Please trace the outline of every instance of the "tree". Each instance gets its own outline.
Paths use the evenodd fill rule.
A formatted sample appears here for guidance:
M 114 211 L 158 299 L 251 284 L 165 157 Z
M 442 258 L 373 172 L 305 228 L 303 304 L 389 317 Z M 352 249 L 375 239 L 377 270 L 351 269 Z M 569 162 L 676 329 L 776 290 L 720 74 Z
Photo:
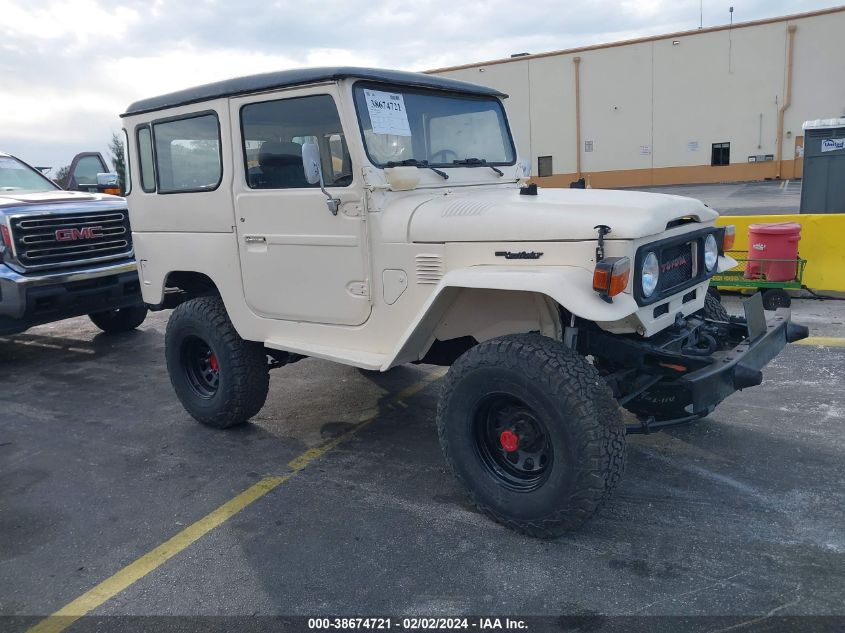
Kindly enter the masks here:
M 111 141 L 109 144 L 109 150 L 111 154 L 111 160 L 114 170 L 118 176 L 118 181 L 121 192 L 126 192 L 126 181 L 125 183 L 126 167 L 124 157 L 124 141 L 120 134 L 113 132 Z
M 67 183 L 69 176 L 69 170 L 70 166 L 68 165 L 53 170 L 53 174 L 52 178 L 57 184 L 63 188 L 67 188 Z

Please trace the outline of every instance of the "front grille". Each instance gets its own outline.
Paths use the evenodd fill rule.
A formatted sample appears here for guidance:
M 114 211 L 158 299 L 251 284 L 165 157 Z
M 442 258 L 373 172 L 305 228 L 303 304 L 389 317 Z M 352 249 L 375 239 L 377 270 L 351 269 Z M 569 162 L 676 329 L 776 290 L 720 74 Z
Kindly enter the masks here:
M 28 270 L 70 266 L 89 262 L 126 257 L 132 254 L 132 243 L 131 232 L 127 211 L 119 209 L 75 214 L 40 215 L 27 215 L 11 219 L 11 235 L 18 262 Z
M 660 255 L 660 284 L 663 291 L 670 290 L 690 280 L 693 275 L 693 254 L 692 243 L 688 242 L 663 249 Z

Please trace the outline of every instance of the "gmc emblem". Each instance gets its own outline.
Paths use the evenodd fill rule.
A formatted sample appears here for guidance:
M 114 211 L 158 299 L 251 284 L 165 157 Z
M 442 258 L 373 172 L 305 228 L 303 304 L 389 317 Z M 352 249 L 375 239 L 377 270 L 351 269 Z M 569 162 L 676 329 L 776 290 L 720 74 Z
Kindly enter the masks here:
M 56 241 L 67 241 L 93 239 L 103 237 L 103 230 L 101 226 L 92 226 L 94 227 L 74 228 L 68 228 L 60 229 L 55 231 L 55 237 Z
M 679 256 L 673 260 L 660 265 L 660 272 L 664 273 L 687 264 L 687 260 L 685 256 Z

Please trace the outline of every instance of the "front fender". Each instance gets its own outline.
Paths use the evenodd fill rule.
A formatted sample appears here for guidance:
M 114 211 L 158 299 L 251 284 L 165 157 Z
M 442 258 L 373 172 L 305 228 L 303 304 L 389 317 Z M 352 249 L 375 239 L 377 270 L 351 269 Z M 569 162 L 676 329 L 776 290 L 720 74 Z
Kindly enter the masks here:
M 585 269 L 568 266 L 474 266 L 448 272 L 442 279 L 423 307 L 418 317 L 403 335 L 398 346 L 383 367 L 384 370 L 396 365 L 418 359 L 430 341 L 430 336 L 458 293 L 463 289 L 480 289 L 531 292 L 548 296 L 568 311 L 583 319 L 596 322 L 609 322 L 621 320 L 637 311 L 638 307 L 632 296 L 624 293 L 613 298 L 611 303 L 604 302 L 592 288 L 592 273 Z

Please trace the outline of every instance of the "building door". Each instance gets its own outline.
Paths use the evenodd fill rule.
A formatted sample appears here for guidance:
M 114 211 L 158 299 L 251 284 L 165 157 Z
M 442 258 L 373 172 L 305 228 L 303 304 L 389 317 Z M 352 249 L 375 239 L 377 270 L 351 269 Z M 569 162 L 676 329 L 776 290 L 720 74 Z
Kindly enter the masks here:
M 256 314 L 268 318 L 331 324 L 358 325 L 366 321 L 370 313 L 364 221 L 360 209 L 360 196 L 352 187 L 353 171 L 334 96 L 324 87 L 303 96 L 271 99 L 266 95 L 231 100 L 232 125 L 234 160 L 243 162 L 243 171 L 235 175 L 234 192 L 240 260 L 245 300 Z M 302 145 L 307 141 L 319 145 L 326 188 L 332 196 L 341 200 L 341 211 L 335 216 L 328 210 L 325 193 L 305 180 L 302 162 Z
M 804 150 L 804 136 L 797 136 L 795 139 L 795 152 L 793 164 L 793 178 L 802 178 L 803 174 Z

